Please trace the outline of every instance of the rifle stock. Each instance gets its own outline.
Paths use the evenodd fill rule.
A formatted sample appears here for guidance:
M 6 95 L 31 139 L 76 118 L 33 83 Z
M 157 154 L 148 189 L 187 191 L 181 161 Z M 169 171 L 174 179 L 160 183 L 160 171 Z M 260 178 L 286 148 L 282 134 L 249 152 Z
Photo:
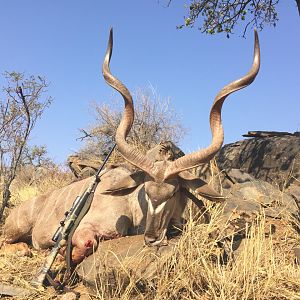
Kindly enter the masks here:
M 59 243 L 60 245 L 55 245 L 52 249 L 50 253 L 46 258 L 43 265 L 42 266 L 39 270 L 34 277 L 31 282 L 32 286 L 33 286 L 38 289 L 43 289 L 44 284 L 46 277 L 54 262 L 59 251 L 63 246 L 64 245 L 61 245 L 62 239 Z

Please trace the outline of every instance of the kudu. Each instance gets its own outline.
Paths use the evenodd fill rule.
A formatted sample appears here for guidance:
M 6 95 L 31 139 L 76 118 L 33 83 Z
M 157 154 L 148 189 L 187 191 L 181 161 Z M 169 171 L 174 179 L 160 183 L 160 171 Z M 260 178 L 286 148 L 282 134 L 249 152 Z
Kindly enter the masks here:
M 196 179 L 187 171 L 211 160 L 220 149 L 223 143 L 224 135 L 221 119 L 221 111 L 223 103 L 228 95 L 251 84 L 255 78 L 259 70 L 260 62 L 260 54 L 258 36 L 255 30 L 254 61 L 251 69 L 247 75 L 225 86 L 217 95 L 212 106 L 210 114 L 210 123 L 212 134 L 212 143 L 206 148 L 184 156 L 174 161 L 163 160 L 154 162 L 134 148 L 126 142 L 126 137 L 132 126 L 134 117 L 134 111 L 132 98 L 128 90 L 123 83 L 111 74 L 109 67 L 109 63 L 111 58 L 113 41 L 113 33 L 111 29 L 108 46 L 103 66 L 103 74 L 106 82 L 123 96 L 125 103 L 125 108 L 122 120 L 117 130 L 115 138 L 119 151 L 127 161 L 144 171 L 146 175 L 144 182 L 146 199 L 148 203 L 147 219 L 145 233 L 145 242 L 149 245 L 159 245 L 163 240 L 165 236 L 169 222 L 177 207 L 176 203 L 180 201 L 180 196 L 179 187 L 184 186 L 191 188 L 197 193 L 199 182 L 199 178 L 196 186 L 190 183 L 195 183 Z
M 123 96 L 125 107 L 123 115 L 115 136 L 118 149 L 127 162 L 137 167 L 140 171 L 132 172 L 123 167 L 107 168 L 101 176 L 101 181 L 97 187 L 91 207 L 76 230 L 72 240 L 74 247 L 72 257 L 74 262 L 79 262 L 92 252 L 92 248 L 98 245 L 99 240 L 144 232 L 145 245 L 157 246 L 165 243 L 167 230 L 171 225 L 181 227 L 181 216 L 185 207 L 190 194 L 185 190 L 192 190 L 194 194 L 215 201 L 224 201 L 223 197 L 213 190 L 203 181 L 193 175 L 188 170 L 210 161 L 222 146 L 224 136 L 221 119 L 221 111 L 224 100 L 230 94 L 251 84 L 259 71 L 260 61 L 260 53 L 258 36 L 255 30 L 254 60 L 250 71 L 243 77 L 227 85 L 219 92 L 214 101 L 210 113 L 210 123 L 212 134 L 212 142 L 208 147 L 174 160 L 163 145 L 156 155 L 145 155 L 126 142 L 126 138 L 132 126 L 134 118 L 134 109 L 131 95 L 125 85 L 112 74 L 109 67 L 113 44 L 113 33 L 111 29 L 106 53 L 102 70 L 106 82 Z M 86 179 L 72 184 L 66 187 L 38 197 L 23 203 L 12 211 L 6 221 L 5 232 L 7 242 L 27 241 L 31 237 L 34 248 L 47 248 L 54 244 L 51 239 L 65 210 L 70 207 L 75 197 L 83 191 L 91 179 Z

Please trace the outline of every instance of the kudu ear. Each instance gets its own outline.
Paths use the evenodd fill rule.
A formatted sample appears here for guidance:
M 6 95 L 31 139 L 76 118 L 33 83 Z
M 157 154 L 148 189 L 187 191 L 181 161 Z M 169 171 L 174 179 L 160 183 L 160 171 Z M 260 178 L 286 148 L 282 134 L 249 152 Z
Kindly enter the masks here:
M 223 202 L 225 201 L 225 197 L 220 194 L 207 185 L 209 184 L 187 171 L 183 171 L 178 174 L 178 176 L 182 187 L 193 190 L 195 193 L 203 197 L 208 200 L 216 202 Z
M 138 171 L 131 174 L 127 174 L 121 177 L 119 180 L 115 181 L 105 180 L 99 184 L 97 191 L 103 194 L 113 194 L 126 193 L 126 191 L 131 192 L 133 188 L 135 188 L 143 183 L 144 183 L 145 173 L 142 171 Z

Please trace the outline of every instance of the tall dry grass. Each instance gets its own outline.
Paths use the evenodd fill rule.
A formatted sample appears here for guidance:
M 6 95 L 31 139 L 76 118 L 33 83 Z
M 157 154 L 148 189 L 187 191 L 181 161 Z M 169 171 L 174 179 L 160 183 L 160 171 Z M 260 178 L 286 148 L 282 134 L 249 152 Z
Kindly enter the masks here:
M 58 189 L 72 182 L 74 178 L 70 171 L 64 170 L 66 169 L 60 166 L 54 165 L 47 168 L 43 168 L 39 173 L 37 177 L 35 168 L 26 168 L 20 169 L 12 185 L 11 191 L 12 195 L 10 202 L 10 206 L 14 206 L 33 197 L 43 194 L 47 193 L 55 189 Z
M 30 300 L 37 299 L 55 299 L 57 295 L 55 291 L 50 289 L 43 292 L 37 291 L 31 286 L 30 282 L 38 268 L 42 265 L 46 257 L 48 251 L 37 251 L 32 248 L 32 257 L 23 256 L 23 257 L 16 254 L 10 254 L 0 253 L 0 283 L 21 287 L 29 291 L 29 295 L 25 297 L 7 297 L 7 299 L 26 299 Z M 54 189 L 59 188 L 68 184 L 73 180 L 73 176 L 62 168 L 58 166 L 54 166 L 51 168 L 47 168 L 37 179 L 35 176 L 34 169 L 20 170 L 12 186 L 11 191 L 10 207 L 4 212 L 6 217 L 12 208 L 20 203 L 38 195 L 49 192 Z M 0 224 L 0 246 L 3 239 L 3 224 Z M 62 267 L 57 262 L 54 268 L 59 269 Z M 0 299 L 6 299 L 5 297 L 0 295 Z
M 271 228 L 263 213 L 259 216 L 253 224 L 246 229 L 246 237 L 242 242 L 238 251 L 230 253 L 231 241 L 230 237 L 225 238 L 225 232 L 222 220 L 222 210 L 219 206 L 209 208 L 211 216 L 210 224 L 202 224 L 193 218 L 189 218 L 187 225 L 178 243 L 169 259 L 158 267 L 156 276 L 150 281 L 145 281 L 133 274 L 123 266 L 122 274 L 128 274 L 127 286 L 124 286 L 124 278 L 116 273 L 113 290 L 110 281 L 111 273 L 101 275 L 102 281 L 97 283 L 97 299 L 206 299 L 234 300 L 249 299 L 278 299 L 293 300 L 300 299 L 300 267 L 294 262 L 292 250 L 298 239 L 297 234 L 290 225 L 286 230 L 286 235 L 279 240 L 274 240 L 271 232 Z M 224 260 L 224 249 L 220 248 L 220 244 L 227 243 L 227 261 Z
M 156 276 L 150 280 L 144 280 L 129 272 L 124 265 L 123 271 L 128 274 L 126 282 L 116 273 L 114 286 L 110 284 L 111 270 L 101 276 L 101 284 L 97 283 L 97 292 L 90 292 L 90 299 L 201 299 L 231 299 L 235 300 L 248 299 L 270 300 L 268 299 L 293 300 L 300 299 L 300 266 L 296 264 L 292 252 L 294 246 L 299 245 L 299 235 L 293 228 L 292 224 L 287 224 L 280 236 L 275 236 L 271 233 L 272 229 L 263 213 L 259 216 L 253 224 L 246 229 L 246 237 L 242 242 L 239 250 L 234 253 L 229 252 L 234 243 L 230 236 L 226 237 L 226 232 L 222 217 L 222 208 L 218 206 L 208 206 L 211 219 L 207 225 L 199 222 L 202 216 L 195 217 L 192 207 L 187 211 L 187 223 L 179 241 L 168 260 L 158 266 Z M 13 254 L 0 256 L 0 282 L 19 286 L 28 289 L 32 293 L 22 299 L 56 299 L 56 294 L 51 287 L 43 292 L 34 290 L 29 283 L 47 256 L 47 251 L 38 251 L 32 250 L 33 257 L 19 257 Z M 15 204 L 37 194 L 46 192 L 69 182 L 70 177 L 64 173 L 60 174 L 54 173 L 46 176 L 37 186 L 19 183 L 14 186 L 14 194 Z M 59 271 L 64 267 L 58 263 L 53 267 Z M 223 260 L 225 247 L 228 257 L 227 261 Z M 220 247 L 221 243 L 224 247 Z

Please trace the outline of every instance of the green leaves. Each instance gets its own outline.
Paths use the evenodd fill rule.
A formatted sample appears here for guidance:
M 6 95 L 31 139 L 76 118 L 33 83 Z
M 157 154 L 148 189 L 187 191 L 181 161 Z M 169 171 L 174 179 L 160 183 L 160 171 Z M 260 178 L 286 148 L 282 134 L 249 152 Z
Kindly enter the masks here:
M 233 33 L 235 28 L 239 25 L 239 21 L 244 21 L 241 23 L 244 28 L 243 33 L 243 37 L 244 37 L 248 28 L 255 27 L 261 30 L 266 25 L 270 25 L 275 27 L 278 20 L 278 15 L 276 11 L 276 6 L 280 0 L 239 0 L 241 1 L 233 0 L 192 0 L 188 6 L 188 14 L 184 19 L 184 24 L 177 26 L 178 30 L 184 27 L 193 27 L 198 22 L 200 25 L 199 30 L 204 33 L 210 34 L 223 33 L 228 37 Z
M 190 18 L 186 18 L 185 21 L 185 26 L 189 26 L 191 23 L 191 19 Z

